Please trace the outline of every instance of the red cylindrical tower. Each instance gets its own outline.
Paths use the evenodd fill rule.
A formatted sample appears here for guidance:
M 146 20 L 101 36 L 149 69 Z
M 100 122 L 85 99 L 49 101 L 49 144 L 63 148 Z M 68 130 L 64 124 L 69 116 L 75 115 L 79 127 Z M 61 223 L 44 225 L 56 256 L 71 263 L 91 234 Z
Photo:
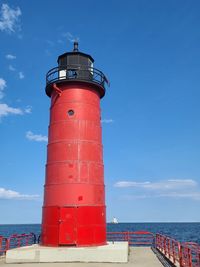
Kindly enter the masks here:
M 104 245 L 106 242 L 106 217 L 103 162 L 102 153 L 102 142 L 100 104 L 100 99 L 105 95 L 105 83 L 107 80 L 103 73 L 93 67 L 94 60 L 91 56 L 78 51 L 78 43 L 75 42 L 73 52 L 66 53 L 58 57 L 58 66 L 47 73 L 47 78 L 46 93 L 51 99 L 50 116 L 49 135 L 47 151 L 46 177 L 44 189 L 44 200 L 42 222 L 41 244 L 45 246 L 60 246 L 64 245 L 85 246 Z

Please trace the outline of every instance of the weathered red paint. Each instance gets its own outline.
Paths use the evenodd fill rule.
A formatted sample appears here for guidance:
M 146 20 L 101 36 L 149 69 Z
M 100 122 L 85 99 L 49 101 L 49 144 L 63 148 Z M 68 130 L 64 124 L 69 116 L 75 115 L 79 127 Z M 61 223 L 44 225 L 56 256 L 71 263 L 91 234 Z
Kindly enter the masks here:
M 47 246 L 59 246 L 63 245 L 86 246 L 102 245 L 106 243 L 106 215 L 104 185 L 104 171 L 102 153 L 102 138 L 100 106 L 100 96 L 98 92 L 98 85 L 82 82 L 64 82 L 52 86 L 49 133 L 47 152 L 46 177 L 44 189 L 44 199 L 42 225 L 41 244 Z

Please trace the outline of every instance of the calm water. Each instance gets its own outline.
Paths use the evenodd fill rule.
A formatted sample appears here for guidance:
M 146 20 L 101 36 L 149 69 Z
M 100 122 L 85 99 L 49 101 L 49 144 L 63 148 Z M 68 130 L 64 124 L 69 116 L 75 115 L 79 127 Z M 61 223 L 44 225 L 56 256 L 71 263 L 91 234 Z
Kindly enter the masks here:
M 110 231 L 133 231 L 144 230 L 149 231 L 155 233 L 159 233 L 167 235 L 176 239 L 183 242 L 184 241 L 191 241 L 196 242 L 200 244 L 200 223 L 120 223 L 118 224 L 107 224 L 107 230 Z M 0 225 L 0 235 L 7 237 L 13 234 L 18 233 L 26 233 L 33 232 L 38 235 L 40 234 L 41 229 L 41 225 L 39 224 L 24 224 L 16 225 L 12 224 L 14 225 Z

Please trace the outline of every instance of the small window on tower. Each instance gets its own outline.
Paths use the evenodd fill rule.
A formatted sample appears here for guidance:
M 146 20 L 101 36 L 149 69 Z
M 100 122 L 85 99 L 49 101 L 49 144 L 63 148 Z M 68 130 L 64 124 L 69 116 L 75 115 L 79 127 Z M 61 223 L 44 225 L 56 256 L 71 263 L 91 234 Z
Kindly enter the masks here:
M 68 109 L 68 114 L 69 116 L 73 116 L 74 114 L 74 110 L 70 109 L 69 111 Z

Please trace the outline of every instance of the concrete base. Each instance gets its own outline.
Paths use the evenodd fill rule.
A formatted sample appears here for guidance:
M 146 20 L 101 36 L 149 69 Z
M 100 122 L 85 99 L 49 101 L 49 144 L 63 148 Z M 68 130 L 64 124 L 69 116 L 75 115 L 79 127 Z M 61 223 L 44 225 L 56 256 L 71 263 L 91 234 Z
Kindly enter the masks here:
M 117 242 L 111 243 L 110 241 L 107 245 L 95 247 L 46 247 L 35 245 L 8 250 L 6 254 L 6 263 L 43 263 L 64 262 L 100 262 L 123 263 L 128 261 L 128 242 Z

